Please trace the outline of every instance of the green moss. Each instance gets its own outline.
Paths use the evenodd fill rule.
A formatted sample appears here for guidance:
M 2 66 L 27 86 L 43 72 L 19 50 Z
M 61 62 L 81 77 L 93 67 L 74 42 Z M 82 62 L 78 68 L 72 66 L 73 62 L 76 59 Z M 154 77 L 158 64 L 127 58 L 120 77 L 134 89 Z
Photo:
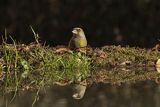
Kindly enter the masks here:
M 102 49 L 105 53 L 106 51 L 107 57 L 110 60 L 105 60 L 105 64 L 106 62 L 107 64 L 111 62 L 113 62 L 111 63 L 115 62 L 119 64 L 125 61 L 131 61 L 133 66 L 133 64 L 139 65 L 142 64 L 145 64 L 150 61 L 154 62 L 155 61 L 160 58 L 160 52 L 156 51 L 153 51 L 149 49 L 148 50 L 146 49 L 137 48 L 133 47 L 132 48 L 130 47 L 112 46 L 104 46 L 106 47 L 102 47 Z

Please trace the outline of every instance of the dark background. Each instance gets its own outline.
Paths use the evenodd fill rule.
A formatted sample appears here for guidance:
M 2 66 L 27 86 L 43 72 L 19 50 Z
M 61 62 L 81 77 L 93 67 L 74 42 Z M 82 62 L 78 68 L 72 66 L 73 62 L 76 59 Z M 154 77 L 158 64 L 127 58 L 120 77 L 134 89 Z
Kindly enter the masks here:
M 18 41 L 22 43 L 29 43 L 34 41 L 33 33 L 30 28 L 30 24 L 39 35 L 40 35 L 42 42 L 46 42 L 52 46 L 61 45 L 67 45 L 69 40 L 72 35 L 71 31 L 73 27 L 77 27 L 78 26 L 83 28 L 86 34 L 88 41 L 89 45 L 95 47 L 99 47 L 105 45 L 121 45 L 125 46 L 126 45 L 133 46 L 148 47 L 146 48 L 152 47 L 156 44 L 158 39 L 160 39 L 160 0 L 0 0 L 0 35 L 4 35 L 4 31 L 6 28 L 9 35 L 10 35 Z

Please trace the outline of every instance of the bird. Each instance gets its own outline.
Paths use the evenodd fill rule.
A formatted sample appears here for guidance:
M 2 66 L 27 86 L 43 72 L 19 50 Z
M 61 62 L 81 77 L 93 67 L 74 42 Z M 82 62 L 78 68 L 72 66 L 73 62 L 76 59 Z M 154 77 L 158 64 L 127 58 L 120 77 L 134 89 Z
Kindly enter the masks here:
M 78 27 L 75 27 L 75 29 L 74 27 L 72 31 L 73 35 L 69 42 L 69 45 L 68 45 L 70 49 L 72 49 L 83 48 L 87 46 L 87 40 L 84 32 L 82 28 Z

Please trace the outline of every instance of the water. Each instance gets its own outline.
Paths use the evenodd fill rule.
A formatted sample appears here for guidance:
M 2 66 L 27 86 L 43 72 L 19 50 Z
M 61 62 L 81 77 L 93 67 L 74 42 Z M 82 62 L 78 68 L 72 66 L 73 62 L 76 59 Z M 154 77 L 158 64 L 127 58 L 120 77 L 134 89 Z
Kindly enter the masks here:
M 34 107 L 160 107 L 160 85 L 159 85 L 153 81 L 138 81 L 140 82 L 130 83 L 129 82 L 125 83 L 116 85 L 110 84 L 105 84 L 101 83 L 92 85 L 93 86 L 88 86 L 85 94 L 82 100 L 76 100 L 72 98 L 73 91 L 72 86 L 66 86 L 62 87 L 58 86 L 50 87 L 40 90 L 38 100 L 34 105 Z M 36 92 L 27 91 L 23 91 L 18 93 L 16 97 L 11 103 L 9 102 L 14 94 L 15 93 L 10 93 L 0 97 L 0 107 L 6 107 L 4 106 L 11 107 L 31 107 L 36 95 Z

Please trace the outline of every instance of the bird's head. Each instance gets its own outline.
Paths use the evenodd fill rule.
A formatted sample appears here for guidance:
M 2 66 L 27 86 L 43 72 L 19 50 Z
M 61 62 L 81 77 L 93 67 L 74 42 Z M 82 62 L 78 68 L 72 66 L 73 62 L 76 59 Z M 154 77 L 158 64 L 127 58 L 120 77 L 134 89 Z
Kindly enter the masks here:
M 83 36 L 81 37 L 85 36 L 83 29 L 78 27 L 74 27 L 76 28 L 73 28 L 72 32 L 73 34 L 79 36 Z

